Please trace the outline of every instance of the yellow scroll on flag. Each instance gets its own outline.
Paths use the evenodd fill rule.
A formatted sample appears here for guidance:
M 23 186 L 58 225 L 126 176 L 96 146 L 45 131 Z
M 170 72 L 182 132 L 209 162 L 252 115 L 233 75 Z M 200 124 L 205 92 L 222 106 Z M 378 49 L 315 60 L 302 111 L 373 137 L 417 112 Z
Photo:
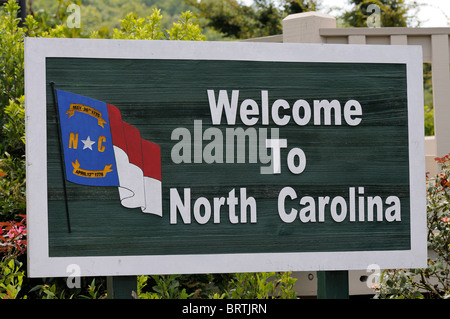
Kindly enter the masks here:
M 99 125 L 103 128 L 106 122 L 103 118 L 102 120 L 102 113 L 93 108 L 82 104 L 75 103 L 71 103 L 69 108 L 66 112 L 66 114 L 69 114 L 69 118 L 73 116 L 76 111 L 95 117 L 98 121 L 98 125 Z
M 80 164 L 77 159 L 74 164 L 72 161 L 73 170 L 73 174 L 80 176 L 93 178 L 104 177 L 108 172 L 112 172 L 113 171 L 111 168 L 112 164 L 110 165 L 105 165 L 104 169 L 102 170 L 88 170 L 80 168 Z

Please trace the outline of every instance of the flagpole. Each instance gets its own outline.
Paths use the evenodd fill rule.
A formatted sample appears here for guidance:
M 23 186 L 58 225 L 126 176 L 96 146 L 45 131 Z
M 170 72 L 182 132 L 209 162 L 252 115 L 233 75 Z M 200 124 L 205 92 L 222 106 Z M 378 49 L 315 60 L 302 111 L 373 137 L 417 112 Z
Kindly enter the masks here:
M 68 201 L 66 185 L 66 180 L 65 165 L 61 140 L 60 124 L 59 113 L 57 102 L 55 86 L 55 83 L 52 81 L 50 84 L 52 90 L 53 102 L 56 116 L 57 130 L 58 141 L 59 149 L 61 164 L 61 169 L 63 184 L 64 199 L 65 203 L 66 217 L 67 222 L 68 232 L 71 233 L 71 226 L 70 221 Z

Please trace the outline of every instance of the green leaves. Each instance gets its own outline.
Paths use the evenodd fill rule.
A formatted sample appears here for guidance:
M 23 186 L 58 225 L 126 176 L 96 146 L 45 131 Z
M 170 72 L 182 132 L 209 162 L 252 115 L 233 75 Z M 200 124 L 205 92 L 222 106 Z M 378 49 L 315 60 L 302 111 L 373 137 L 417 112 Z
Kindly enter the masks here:
M 147 276 L 138 276 L 138 299 L 186 299 L 192 296 L 194 293 L 189 294 L 186 292 L 186 288 L 182 288 L 178 279 L 182 276 L 178 275 L 165 275 L 159 276 L 153 275 L 155 276 L 150 276 L 156 284 L 152 287 L 152 291 L 148 292 L 144 292 L 143 289 L 147 284 L 149 277 Z
M 188 11 L 182 13 L 178 21 L 179 22 L 174 23 L 172 28 L 167 31 L 169 36 L 169 40 L 182 40 L 203 41 L 207 39 L 202 33 L 202 31 L 200 27 L 194 23 L 195 16 L 192 12 Z
M 23 68 L 24 64 L 23 45 L 23 40 L 25 36 L 24 30 L 18 27 L 19 19 L 17 19 L 17 11 L 19 7 L 15 1 L 11 0 L 0 9 L 0 113 L 0 121 L 3 121 L 3 109 L 11 100 L 15 100 L 24 94 L 24 75 Z
M 194 7 L 198 10 L 202 25 L 211 29 L 229 39 L 246 39 L 273 35 L 282 33 L 282 20 L 289 14 L 316 10 L 318 6 L 319 1 L 313 0 L 298 0 L 294 1 L 284 0 L 279 1 L 261 0 L 255 0 L 252 5 L 245 5 L 241 1 L 233 0 L 205 0 L 201 1 L 191 0 L 185 2 Z
M 0 128 L 1 132 L 0 137 L 0 186 L 0 219 L 13 218 L 18 214 L 25 212 L 25 168 L 24 161 L 25 147 L 24 140 L 25 126 L 24 119 L 25 115 L 24 108 L 24 57 L 23 40 L 25 36 L 25 29 L 18 27 L 17 11 L 19 7 L 16 1 L 11 0 L 0 8 Z
M 232 280 L 228 291 L 225 292 L 228 298 L 237 299 L 235 298 L 244 299 L 268 299 L 273 298 L 290 299 L 294 299 L 296 298 L 294 286 L 296 279 L 291 276 L 291 272 L 270 272 L 266 273 L 243 273 L 235 274 L 236 278 Z
M 439 165 L 439 171 L 437 175 L 427 180 L 426 193 L 427 191 L 427 217 L 428 239 L 428 248 L 430 251 L 427 267 L 423 269 L 414 269 L 386 270 L 383 274 L 379 289 L 377 291 L 377 298 L 448 298 L 450 291 L 450 187 L 449 178 L 450 180 L 450 154 L 440 158 L 435 158 Z
M 13 259 L 3 260 L 5 261 L 0 262 L 0 266 L 1 271 L 0 276 L 0 299 L 16 299 L 21 289 L 23 281 L 24 275 L 24 271 L 19 270 L 23 264 Z
M 404 0 L 357 0 L 350 1 L 353 6 L 352 10 L 345 12 L 342 17 L 346 27 L 368 27 L 369 17 L 377 13 L 369 9 L 369 6 L 374 5 L 379 8 L 380 22 L 379 27 L 405 27 L 413 22 L 411 17 L 408 15 L 408 11 L 417 7 L 417 3 L 406 4 Z
M 4 108 L 2 132 L 2 138 L 1 142 L 0 149 L 2 153 L 7 152 L 11 154 L 19 157 L 24 154 L 25 150 L 25 120 L 24 99 L 23 95 L 15 99 L 11 99 L 7 105 Z
M 195 17 L 193 13 L 189 11 L 182 13 L 177 22 L 174 22 L 172 28 L 166 31 L 166 34 L 162 29 L 161 22 L 163 18 L 159 9 L 154 9 L 151 15 L 145 18 L 140 18 L 136 13 L 129 13 L 121 22 L 120 29 L 114 29 L 113 36 L 114 39 L 130 39 L 153 40 L 160 40 L 164 39 L 177 40 L 195 40 L 199 41 L 206 40 L 206 38 L 202 33 L 201 29 L 195 22 Z M 96 37 L 97 35 L 93 33 L 92 37 Z
M 291 299 L 296 299 L 294 286 L 296 279 L 291 276 L 291 272 L 278 273 L 272 272 L 265 273 L 240 273 L 225 275 L 205 275 L 201 276 L 193 275 L 140 276 L 138 276 L 138 298 L 143 299 L 178 299 L 197 298 L 220 299 L 268 299 L 272 298 Z M 150 290 L 145 288 L 150 284 L 152 286 Z
M 160 14 L 160 10 L 155 9 L 152 14 L 152 15 L 146 18 L 139 18 L 137 14 L 133 13 L 129 13 L 122 21 L 121 19 L 120 29 L 114 29 L 113 34 L 113 39 L 130 39 L 153 40 L 159 40 L 164 38 L 164 34 L 161 29 L 161 23 L 162 17 Z

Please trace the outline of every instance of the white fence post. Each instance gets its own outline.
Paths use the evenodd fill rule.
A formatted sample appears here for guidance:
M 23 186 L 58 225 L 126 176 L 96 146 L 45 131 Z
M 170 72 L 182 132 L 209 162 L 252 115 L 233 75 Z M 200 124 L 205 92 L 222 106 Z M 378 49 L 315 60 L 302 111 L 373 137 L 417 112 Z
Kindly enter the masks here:
M 283 42 L 285 43 L 289 42 L 302 43 L 322 43 L 324 39 L 320 35 L 319 30 L 322 28 L 336 28 L 336 19 L 329 15 L 316 12 L 306 12 L 304 13 L 293 14 L 286 17 L 283 21 Z
M 450 153 L 450 136 L 449 132 L 450 118 L 450 85 L 449 62 L 449 38 L 448 34 L 433 34 L 431 37 L 432 70 L 433 103 L 435 117 L 434 118 L 435 128 L 436 148 L 437 156 L 441 157 L 449 153 Z

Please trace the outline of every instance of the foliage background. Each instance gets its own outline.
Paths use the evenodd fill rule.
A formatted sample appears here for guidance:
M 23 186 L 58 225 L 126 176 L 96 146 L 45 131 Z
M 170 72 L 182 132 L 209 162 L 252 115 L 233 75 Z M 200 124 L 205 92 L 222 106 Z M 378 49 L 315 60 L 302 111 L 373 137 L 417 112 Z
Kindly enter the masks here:
M 288 14 L 309 11 L 320 8 L 320 0 L 255 0 L 252 6 L 244 5 L 236 0 L 205 0 L 200 2 L 193 0 L 148 0 L 134 1 L 112 0 L 28 0 L 28 16 L 22 23 L 17 17 L 19 7 L 14 0 L 10 0 L 0 11 L 0 223 L 0 298 L 58 299 L 77 298 L 97 299 L 106 297 L 106 277 L 79 278 L 80 282 L 75 288 L 69 288 L 65 278 L 53 278 L 31 279 L 26 277 L 26 213 L 25 138 L 23 40 L 25 36 L 36 37 L 67 37 L 199 40 L 232 40 L 277 34 L 281 33 L 281 20 Z M 441 168 L 440 175 L 428 181 L 428 212 L 429 246 L 435 253 L 426 269 L 385 271 L 374 289 L 375 296 L 379 298 L 449 298 L 449 214 L 450 208 L 449 157 L 438 159 Z M 142 299 L 175 298 L 296 298 L 294 289 L 295 279 L 288 273 L 225 274 L 153 276 L 145 275 L 138 277 L 137 297 Z M 339 27 L 358 26 L 365 27 L 367 16 L 363 8 L 372 2 L 382 7 L 382 26 L 409 26 L 415 22 L 403 0 L 348 0 L 354 7 L 337 19 Z M 427 135 L 434 135 L 431 78 L 431 66 L 424 64 L 425 111 L 425 127 Z M 71 12 L 68 8 L 72 2 L 81 6 L 81 28 L 68 28 L 67 21 Z

